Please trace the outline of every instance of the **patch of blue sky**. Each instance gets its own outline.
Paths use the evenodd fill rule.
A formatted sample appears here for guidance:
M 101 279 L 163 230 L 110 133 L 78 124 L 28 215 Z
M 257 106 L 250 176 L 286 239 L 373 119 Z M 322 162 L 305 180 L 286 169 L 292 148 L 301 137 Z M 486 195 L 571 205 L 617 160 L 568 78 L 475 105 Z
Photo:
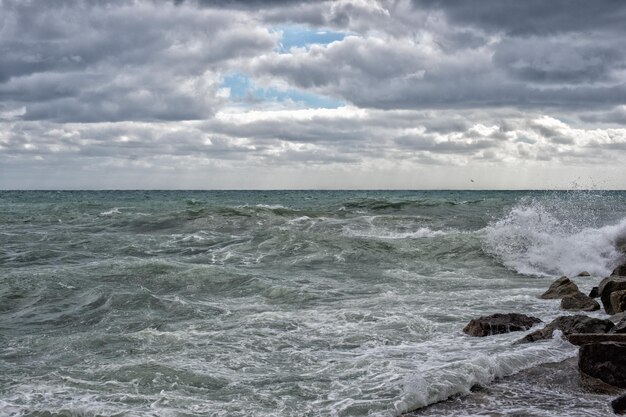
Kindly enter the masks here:
M 244 73 L 234 72 L 223 77 L 222 88 L 228 88 L 230 92 L 230 99 L 235 103 L 251 105 L 262 103 L 283 103 L 286 105 L 296 105 L 309 108 L 338 108 L 344 106 L 346 103 L 340 100 L 296 89 L 289 89 L 283 90 L 271 87 L 265 88 L 256 86 Z
M 317 44 L 326 45 L 336 41 L 341 41 L 349 34 L 344 32 L 337 32 L 321 29 L 312 29 L 305 26 L 297 25 L 289 25 L 287 26 L 274 27 L 274 31 L 281 32 L 282 34 L 280 42 L 277 51 L 281 53 L 287 53 L 291 48 L 296 47 L 305 48 L 310 45 Z

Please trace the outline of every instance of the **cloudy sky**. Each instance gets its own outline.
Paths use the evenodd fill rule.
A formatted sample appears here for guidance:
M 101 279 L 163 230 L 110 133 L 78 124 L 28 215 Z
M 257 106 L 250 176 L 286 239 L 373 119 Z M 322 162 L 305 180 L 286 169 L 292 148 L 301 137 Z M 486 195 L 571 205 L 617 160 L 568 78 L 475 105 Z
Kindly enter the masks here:
M 599 0 L 339 0 L 335 1 L 139 0 L 0 0 L 0 188 L 181 188 L 185 189 L 298 188 L 467 188 L 490 189 L 594 187 L 626 189 L 626 1 Z

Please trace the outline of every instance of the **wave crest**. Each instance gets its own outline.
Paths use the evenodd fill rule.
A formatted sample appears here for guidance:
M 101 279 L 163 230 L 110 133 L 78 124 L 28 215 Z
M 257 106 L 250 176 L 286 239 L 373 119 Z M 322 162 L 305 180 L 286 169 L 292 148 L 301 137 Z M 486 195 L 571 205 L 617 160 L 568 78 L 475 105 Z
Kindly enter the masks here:
M 505 266 L 522 274 L 537 275 L 565 275 L 572 276 L 585 271 L 597 276 L 604 276 L 609 274 L 615 266 L 625 259 L 624 254 L 619 248 L 626 240 L 626 217 L 614 224 L 598 226 L 592 212 L 585 216 L 585 210 L 566 201 L 559 207 L 543 202 L 532 200 L 515 206 L 504 218 L 489 224 L 486 229 L 486 250 L 500 260 Z

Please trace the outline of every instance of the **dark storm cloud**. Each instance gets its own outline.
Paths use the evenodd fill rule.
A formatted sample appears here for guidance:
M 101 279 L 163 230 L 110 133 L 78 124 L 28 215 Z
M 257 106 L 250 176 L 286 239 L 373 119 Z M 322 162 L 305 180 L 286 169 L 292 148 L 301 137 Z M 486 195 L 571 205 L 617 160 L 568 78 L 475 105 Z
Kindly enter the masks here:
M 586 113 L 579 116 L 582 121 L 589 123 L 597 123 L 612 124 L 626 126 L 626 104 L 621 106 L 617 107 L 610 111 L 606 112 L 600 112 Z
M 625 67 L 625 58 L 622 46 L 623 38 L 597 40 L 593 41 L 593 36 L 588 39 L 581 40 L 571 39 L 518 38 L 504 40 L 498 44 L 493 60 L 496 67 L 502 68 L 513 77 L 520 80 L 537 83 L 559 83 L 574 84 L 589 83 L 599 81 L 612 81 L 612 73 Z
M 455 0 L 413 0 L 414 7 L 418 9 L 439 10 L 445 13 L 448 19 L 456 24 L 469 25 L 483 30 L 494 31 L 501 31 L 508 35 L 514 36 L 543 35 L 564 32 L 582 32 L 608 29 L 623 32 L 626 18 L 626 3 L 620 0 L 600 0 L 596 1 L 580 0 L 483 0 L 477 1 Z
M 580 1 L 414 1 L 407 9 L 405 0 L 393 1 L 365 2 L 336 1 L 322 6 L 306 5 L 310 13 L 314 8 L 320 14 L 308 23 L 323 21 L 325 25 L 351 31 L 354 35 L 334 44 L 277 56 L 268 55 L 255 60 L 250 70 L 259 77 L 284 79 L 295 86 L 345 100 L 358 106 L 386 109 L 402 108 L 459 107 L 471 108 L 507 106 L 544 109 L 577 108 L 592 105 L 607 107 L 623 104 L 626 96 L 626 51 L 622 46 L 625 35 L 626 3 L 607 1 L 592 2 Z M 272 9 L 263 16 L 273 21 L 296 20 L 303 9 L 293 6 L 282 10 Z
M 288 55 L 266 56 L 255 61 L 252 67 L 254 73 L 285 79 L 297 87 L 344 99 L 359 106 L 388 109 L 403 108 L 509 106 L 546 108 L 553 107 L 571 108 L 596 104 L 605 106 L 623 104 L 626 96 L 626 83 L 613 72 L 623 67 L 623 57 L 618 57 L 616 51 L 607 52 L 597 51 L 588 56 L 574 55 L 558 61 L 558 55 L 553 57 L 556 61 L 543 62 L 530 56 L 525 61 L 519 52 L 508 53 L 510 59 L 498 58 L 500 66 L 507 66 L 504 72 L 493 65 L 491 53 L 470 51 L 456 52 L 454 58 L 444 55 L 434 55 L 404 41 L 387 42 L 350 36 L 342 42 Z M 605 61 L 600 58 L 607 55 L 612 57 Z M 611 81 L 611 86 L 604 82 Z
M 2 34 L 0 41 L 0 99 L 17 107 L 25 106 L 24 118 L 31 120 L 82 121 L 86 122 L 130 120 L 183 120 L 209 117 L 222 100 L 218 93 L 221 72 L 226 70 L 229 61 L 257 55 L 274 47 L 277 38 L 264 28 L 250 26 L 246 16 L 233 12 L 195 9 L 150 2 L 113 1 L 106 3 L 71 1 L 67 0 L 61 3 L 41 2 L 3 2 L 1 6 Z

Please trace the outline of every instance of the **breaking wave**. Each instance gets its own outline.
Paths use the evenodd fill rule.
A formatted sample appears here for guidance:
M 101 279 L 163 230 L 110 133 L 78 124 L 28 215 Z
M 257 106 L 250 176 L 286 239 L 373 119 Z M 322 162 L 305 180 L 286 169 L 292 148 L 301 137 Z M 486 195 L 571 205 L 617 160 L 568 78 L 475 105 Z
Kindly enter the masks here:
M 560 205 L 549 201 L 525 200 L 513 208 L 504 218 L 490 223 L 486 229 L 486 250 L 500 260 L 505 266 L 522 274 L 535 275 L 564 275 L 573 276 L 585 270 L 596 276 L 607 276 L 617 264 L 624 260 L 624 254 L 620 248 L 626 241 L 626 218 L 603 225 L 601 219 L 596 218 L 595 214 L 574 201 L 562 201 Z

